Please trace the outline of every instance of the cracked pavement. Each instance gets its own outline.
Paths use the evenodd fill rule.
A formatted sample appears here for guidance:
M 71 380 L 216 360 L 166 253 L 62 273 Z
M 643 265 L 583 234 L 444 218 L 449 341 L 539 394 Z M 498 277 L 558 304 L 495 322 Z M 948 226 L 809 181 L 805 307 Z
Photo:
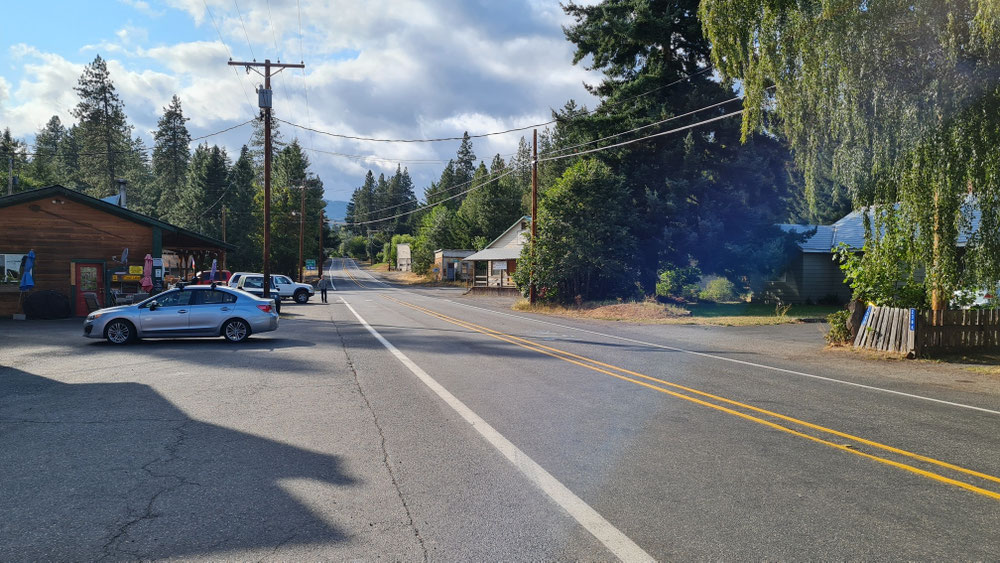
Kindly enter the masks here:
M 505 558 L 586 559 L 604 550 L 568 517 L 525 482 L 517 472 L 395 363 L 386 360 L 360 327 L 338 317 L 335 304 L 286 305 L 279 330 L 234 346 L 215 339 L 145 341 L 123 348 L 80 337 L 81 320 L 0 322 L 0 466 L 4 472 L 0 545 L 1 561 L 57 561 L 202 560 L 263 561 L 373 559 L 408 561 Z

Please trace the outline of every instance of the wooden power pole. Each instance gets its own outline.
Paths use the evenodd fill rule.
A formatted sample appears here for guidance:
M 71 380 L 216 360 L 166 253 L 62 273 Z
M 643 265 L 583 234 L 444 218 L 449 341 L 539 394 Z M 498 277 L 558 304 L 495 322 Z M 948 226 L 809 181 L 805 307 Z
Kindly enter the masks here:
M 222 238 L 223 242 L 227 242 L 226 239 L 226 208 L 224 204 L 222 207 L 222 220 L 221 224 L 222 228 Z M 223 270 L 227 269 L 226 262 L 226 253 L 223 253 L 223 261 L 222 268 Z
M 325 257 L 323 243 L 324 245 L 324 221 L 325 209 L 321 208 L 319 226 L 319 245 L 318 268 L 321 279 L 325 275 L 324 272 Z
M 272 68 L 276 68 L 278 73 L 287 68 L 305 68 L 304 63 L 272 63 L 268 58 L 263 62 L 254 61 L 250 62 L 227 61 L 229 66 L 244 66 L 248 73 L 252 69 L 264 78 L 264 87 L 258 90 L 258 105 L 263 111 L 265 137 L 264 158 L 264 230 L 263 237 L 264 241 L 263 258 L 263 298 L 270 299 L 270 216 L 271 194 L 271 127 L 272 93 L 270 82 Z M 264 67 L 263 74 L 256 67 Z
M 299 251 L 299 274 L 298 278 L 299 283 L 303 283 L 304 255 L 303 257 L 304 241 L 305 207 L 305 200 L 306 184 L 303 183 L 301 193 L 300 216 Z
M 531 210 L 531 231 L 530 252 L 531 262 L 529 274 L 529 302 L 532 306 L 536 303 L 537 293 L 535 279 L 536 244 L 537 230 L 537 128 L 533 132 L 532 187 Z

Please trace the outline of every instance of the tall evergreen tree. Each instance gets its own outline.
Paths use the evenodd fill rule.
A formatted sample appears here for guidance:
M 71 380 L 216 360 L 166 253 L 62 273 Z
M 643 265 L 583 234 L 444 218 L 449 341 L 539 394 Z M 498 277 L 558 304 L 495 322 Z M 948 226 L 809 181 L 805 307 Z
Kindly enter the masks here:
M 119 176 L 127 181 L 127 207 L 140 213 L 156 217 L 159 195 L 155 185 L 154 176 L 150 162 L 149 151 L 140 137 L 135 137 L 132 142 L 131 151 L 123 153 Z
M 179 203 L 179 194 L 185 184 L 188 167 L 191 157 L 189 147 L 191 138 L 185 123 L 189 120 L 183 116 L 180 99 L 175 94 L 158 121 L 157 130 L 153 133 L 154 143 L 152 163 L 158 197 L 155 215 L 159 217 L 175 216 L 175 210 Z
M 36 134 L 34 155 L 29 166 L 29 173 L 36 185 L 44 187 L 63 183 L 63 172 L 60 165 L 60 147 L 66 134 L 66 130 L 63 126 L 58 116 L 54 115 L 40 131 Z
M 121 173 L 121 162 L 132 149 L 131 126 L 127 123 L 124 107 L 110 78 L 106 62 L 98 55 L 91 64 L 86 66 L 75 90 L 81 98 L 73 112 L 74 117 L 79 118 L 78 133 L 81 148 L 79 160 L 81 175 L 87 193 L 96 197 L 103 197 L 115 192 L 115 180 Z
M 253 159 L 248 148 L 245 144 L 241 149 L 239 157 L 230 170 L 228 178 L 229 191 L 223 201 L 226 211 L 226 241 L 236 245 L 236 249 L 228 257 L 228 264 L 231 269 L 237 268 L 243 270 L 258 271 L 262 261 L 262 242 L 261 223 L 256 215 L 254 202 L 257 189 L 255 189 Z
M 12 166 L 14 192 L 22 191 L 31 187 L 31 183 L 25 184 L 25 174 L 28 170 L 27 144 L 13 137 L 9 128 L 5 128 L 0 138 L 0 183 L 0 193 L 6 195 L 9 184 L 8 169 Z
M 626 222 L 632 238 L 641 242 L 633 259 L 642 288 L 651 292 L 661 267 L 684 267 L 696 262 L 704 272 L 726 275 L 734 279 L 750 278 L 781 265 L 781 252 L 740 253 L 751 239 L 763 248 L 783 249 L 786 236 L 771 225 L 786 220 L 788 152 L 772 137 L 760 135 L 741 147 L 739 122 L 722 120 L 681 135 L 668 135 L 603 153 L 597 157 L 622 174 L 630 194 L 630 216 Z M 583 116 L 572 106 L 563 109 L 574 118 L 557 122 L 552 149 L 558 152 L 559 144 L 580 139 L 595 139 L 649 124 L 732 98 L 734 92 L 705 72 L 711 45 L 702 32 L 697 15 L 699 0 L 608 0 L 585 7 L 571 2 L 563 8 L 575 20 L 564 32 L 576 48 L 574 62 L 588 61 L 604 78 L 589 89 L 603 100 L 594 113 Z M 701 112 L 689 123 L 725 114 L 731 110 L 723 106 Z
M 457 209 L 460 204 L 454 199 L 448 200 L 446 199 L 463 189 L 451 189 L 456 185 L 461 183 L 456 180 L 456 168 L 454 160 L 450 160 L 443 170 L 437 183 L 433 183 L 425 192 L 425 202 L 432 205 L 445 200 L 444 204 L 450 208 Z
M 183 188 L 178 194 L 178 202 L 167 219 L 171 223 L 221 239 L 221 208 L 223 195 L 227 194 L 229 163 L 225 150 L 217 146 L 210 147 L 205 143 L 197 147 L 191 159 L 186 182 Z

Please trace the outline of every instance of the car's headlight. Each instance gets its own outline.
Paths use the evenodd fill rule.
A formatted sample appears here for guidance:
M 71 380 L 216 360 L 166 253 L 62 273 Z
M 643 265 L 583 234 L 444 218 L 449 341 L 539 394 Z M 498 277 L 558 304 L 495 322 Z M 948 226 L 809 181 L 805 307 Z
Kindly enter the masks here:
M 104 314 L 102 313 L 92 313 L 88 315 L 87 320 L 95 320 L 99 318 Z

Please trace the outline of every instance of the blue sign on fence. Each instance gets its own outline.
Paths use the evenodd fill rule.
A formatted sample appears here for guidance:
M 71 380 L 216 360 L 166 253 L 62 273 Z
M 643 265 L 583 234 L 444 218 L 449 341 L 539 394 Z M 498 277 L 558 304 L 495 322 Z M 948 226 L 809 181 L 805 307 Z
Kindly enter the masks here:
M 916 319 L 916 309 L 912 307 L 909 311 L 910 315 L 909 319 L 910 319 L 909 329 L 912 333 L 915 331 Z
M 867 308 L 860 325 L 862 327 L 866 327 L 873 308 L 872 306 L 867 307 Z

